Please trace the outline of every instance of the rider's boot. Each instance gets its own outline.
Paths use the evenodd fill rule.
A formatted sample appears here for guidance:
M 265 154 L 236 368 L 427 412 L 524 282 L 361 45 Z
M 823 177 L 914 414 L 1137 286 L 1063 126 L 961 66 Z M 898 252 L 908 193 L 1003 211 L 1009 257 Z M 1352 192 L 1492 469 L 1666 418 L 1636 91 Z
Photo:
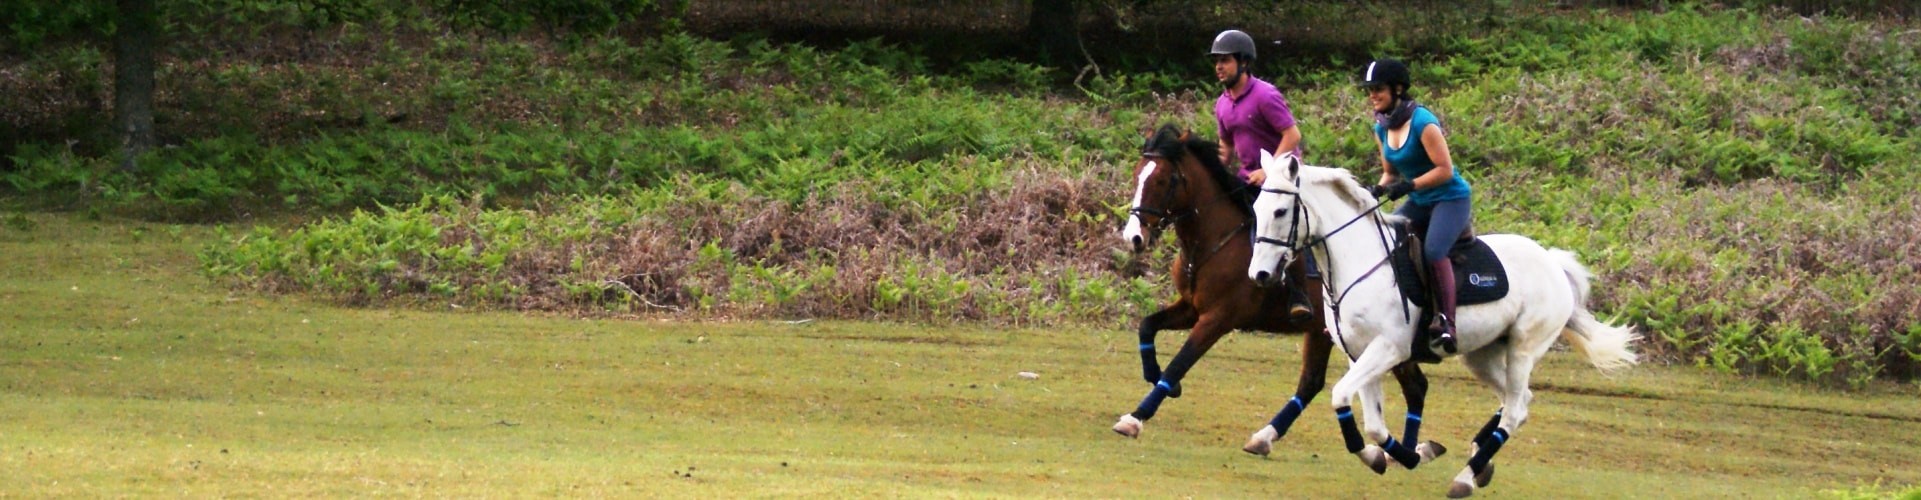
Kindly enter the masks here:
M 1312 309 L 1305 291 L 1303 289 L 1306 283 L 1302 282 L 1295 286 L 1286 287 L 1290 290 L 1289 310 L 1289 314 L 1292 320 L 1297 321 L 1306 321 L 1312 318 Z
M 1429 329 L 1435 333 L 1435 344 L 1451 355 L 1458 350 L 1455 337 L 1455 314 L 1457 301 L 1456 284 L 1452 260 L 1445 257 L 1429 261 L 1434 295 L 1436 300 L 1436 317 Z

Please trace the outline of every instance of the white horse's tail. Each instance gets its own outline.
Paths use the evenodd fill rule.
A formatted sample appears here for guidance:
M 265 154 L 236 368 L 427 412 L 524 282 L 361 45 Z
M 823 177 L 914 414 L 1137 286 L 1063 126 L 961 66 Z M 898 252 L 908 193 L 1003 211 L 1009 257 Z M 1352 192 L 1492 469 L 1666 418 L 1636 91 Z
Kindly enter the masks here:
M 1573 253 L 1562 249 L 1549 249 L 1550 256 L 1563 270 L 1575 294 L 1575 312 L 1563 331 L 1562 338 L 1566 340 L 1576 349 L 1584 353 L 1589 363 L 1605 373 L 1630 367 L 1637 362 L 1637 356 L 1632 350 L 1632 344 L 1642 338 L 1629 327 L 1609 325 L 1598 320 L 1586 306 L 1591 288 L 1592 273 L 1580 263 Z

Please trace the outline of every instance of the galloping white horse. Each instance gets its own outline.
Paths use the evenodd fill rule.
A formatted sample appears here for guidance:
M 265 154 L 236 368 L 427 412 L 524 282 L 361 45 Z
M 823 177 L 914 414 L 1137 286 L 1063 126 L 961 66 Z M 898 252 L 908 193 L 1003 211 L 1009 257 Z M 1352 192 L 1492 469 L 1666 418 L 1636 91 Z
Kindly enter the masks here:
M 1420 305 L 1404 301 L 1391 271 L 1382 273 L 1392 242 L 1385 225 L 1392 216 L 1381 215 L 1368 191 L 1346 170 L 1302 165 L 1292 157 L 1263 153 L 1263 167 L 1269 174 L 1255 203 L 1258 243 L 1250 261 L 1249 277 L 1262 282 L 1276 279 L 1272 271 L 1305 251 L 1313 251 L 1323 270 L 1336 343 L 1351 357 L 1359 356 L 1333 388 L 1331 398 L 1352 452 L 1361 452 L 1348 408 L 1354 396 L 1392 367 L 1410 358 Z M 1604 372 L 1629 367 L 1637 361 L 1629 345 L 1640 337 L 1630 328 L 1600 323 L 1586 307 L 1592 275 L 1568 250 L 1548 249 L 1522 235 L 1499 234 L 1480 236 L 1506 266 L 1510 292 L 1505 298 L 1484 304 L 1458 306 L 1456 323 L 1458 348 L 1468 368 L 1499 395 L 1501 407 L 1476 438 L 1468 465 L 1454 478 L 1449 497 L 1466 497 L 1491 479 L 1490 459 L 1527 418 L 1530 399 L 1529 378 L 1536 363 L 1560 337 L 1585 354 L 1587 362 Z M 1366 433 L 1377 443 L 1392 442 L 1384 424 L 1370 421 Z

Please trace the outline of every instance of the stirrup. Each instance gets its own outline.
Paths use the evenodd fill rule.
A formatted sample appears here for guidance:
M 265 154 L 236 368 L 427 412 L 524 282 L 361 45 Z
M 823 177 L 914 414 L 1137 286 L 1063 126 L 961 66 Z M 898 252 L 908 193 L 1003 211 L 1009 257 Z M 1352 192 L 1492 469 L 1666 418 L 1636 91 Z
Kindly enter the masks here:
M 1311 318 L 1312 314 L 1312 310 L 1307 304 L 1297 303 L 1291 303 L 1289 311 L 1291 318 L 1297 321 L 1304 321 Z
M 1313 313 L 1310 300 L 1304 291 L 1297 289 L 1289 290 L 1289 296 L 1287 301 L 1290 319 L 1299 322 L 1311 319 Z
M 1430 350 L 1454 354 L 1458 352 L 1458 346 L 1453 330 L 1453 322 L 1445 315 L 1437 313 L 1434 323 L 1430 325 L 1429 330 L 1434 336 L 1429 345 Z

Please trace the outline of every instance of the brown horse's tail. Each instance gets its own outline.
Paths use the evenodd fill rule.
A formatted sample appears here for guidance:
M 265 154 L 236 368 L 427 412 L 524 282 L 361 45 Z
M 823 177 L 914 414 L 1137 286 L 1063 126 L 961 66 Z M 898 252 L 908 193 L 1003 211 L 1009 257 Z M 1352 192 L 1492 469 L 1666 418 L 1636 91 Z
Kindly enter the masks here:
M 1562 338 L 1566 340 L 1576 349 L 1584 353 L 1589 363 L 1605 373 L 1627 368 L 1636 364 L 1638 357 L 1632 350 L 1632 345 L 1640 339 L 1640 335 L 1627 326 L 1615 326 L 1599 321 L 1586 306 L 1591 289 L 1592 274 L 1581 264 L 1572 252 L 1559 249 L 1549 249 L 1548 254 L 1563 270 L 1574 293 L 1574 312 L 1563 331 Z

